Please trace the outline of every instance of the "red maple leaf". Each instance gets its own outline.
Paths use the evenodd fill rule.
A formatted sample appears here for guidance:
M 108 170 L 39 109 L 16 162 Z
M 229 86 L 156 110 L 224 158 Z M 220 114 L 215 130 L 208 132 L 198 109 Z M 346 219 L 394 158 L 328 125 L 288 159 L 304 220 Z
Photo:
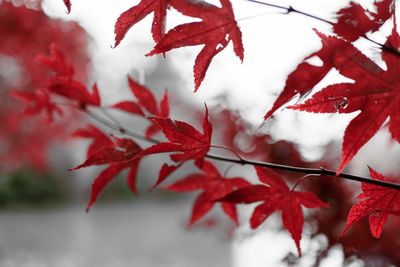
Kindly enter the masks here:
M 239 188 L 245 187 L 250 185 L 250 183 L 241 177 L 226 178 L 221 175 L 215 165 L 208 161 L 205 161 L 201 169 L 202 173 L 191 174 L 168 186 L 165 189 L 178 192 L 185 192 L 203 190 L 201 194 L 198 195 L 193 206 L 191 217 L 189 221 L 189 226 L 191 226 L 209 212 L 213 208 L 215 204 L 214 200 L 219 199 Z M 237 225 L 239 224 L 235 205 L 231 203 L 226 202 L 221 204 L 221 206 L 226 215 Z
M 67 8 L 67 13 L 70 13 L 71 11 L 71 1 L 69 0 L 63 0 L 64 3 Z
M 129 169 L 127 177 L 128 186 L 133 193 L 137 194 L 136 183 L 136 178 L 140 159 L 136 159 L 132 160 L 132 158 L 142 150 L 139 145 L 134 142 L 133 140 L 125 138 L 118 138 L 114 137 L 114 145 L 111 147 L 106 147 L 95 152 L 88 157 L 85 162 L 70 170 L 76 170 L 85 167 L 96 165 L 103 165 L 108 164 L 110 165 L 97 176 L 92 184 L 92 188 L 88 205 L 87 210 L 95 203 L 98 196 L 103 190 L 109 182 L 125 169 Z
M 148 115 L 164 118 L 169 118 L 169 104 L 168 95 L 166 91 L 158 107 L 157 101 L 151 90 L 129 77 L 128 76 L 128 81 L 130 89 L 133 95 L 137 98 L 137 102 L 129 101 L 123 101 L 113 105 L 113 107 L 124 111 L 130 113 L 145 117 Z M 160 129 L 157 124 L 150 120 L 153 123 L 147 128 L 145 135 L 148 139 L 160 131 Z
M 92 92 L 90 92 L 84 84 L 79 81 L 69 79 L 65 77 L 54 77 L 48 81 L 47 89 L 49 92 L 57 94 L 71 100 L 76 100 L 83 108 L 87 104 L 96 106 L 100 106 L 101 102 L 98 88 L 95 83 L 92 88 Z
M 360 110 L 361 112 L 350 122 L 345 131 L 342 152 L 341 162 L 336 173 L 340 173 L 362 146 L 372 138 L 381 127 L 385 121 L 389 118 L 389 129 L 394 139 L 400 142 L 400 80 L 398 80 L 400 59 L 397 55 L 389 51 L 382 51 L 382 57 L 388 69 L 384 70 L 353 46 L 349 46 L 347 49 L 335 54 L 334 61 L 335 68 L 344 76 L 355 81 L 352 83 L 343 83 L 330 85 L 323 89 L 317 93 L 303 104 L 296 105 L 289 108 L 303 111 L 319 113 L 351 113 Z M 391 36 L 389 36 L 386 46 L 396 52 L 400 47 L 400 38 L 394 25 Z
M 11 91 L 11 95 L 20 100 L 27 103 L 32 105 L 28 107 L 24 110 L 24 115 L 34 115 L 42 112 L 43 110 L 47 115 L 47 119 L 49 123 L 53 121 L 54 112 L 60 114 L 58 115 L 63 115 L 63 112 L 58 106 L 51 102 L 50 95 L 46 91 L 40 90 L 36 90 L 33 92 L 29 92 Z
M 220 200 L 235 203 L 251 203 L 263 201 L 263 203 L 257 206 L 254 210 L 250 220 L 250 226 L 254 229 L 258 227 L 274 212 L 280 210 L 282 211 L 282 219 L 284 227 L 289 231 L 296 244 L 300 256 L 301 253 L 300 243 L 304 221 L 304 216 L 301 206 L 308 208 L 313 208 L 328 207 L 329 205 L 321 200 L 311 192 L 299 192 L 289 188 L 281 176 L 274 171 L 259 167 L 255 167 L 256 171 L 260 181 L 266 185 L 258 184 L 242 188 L 229 194 Z
M 87 128 L 82 128 L 75 131 L 72 135 L 73 137 L 86 138 L 92 139 L 92 143 L 90 145 L 87 150 L 87 157 L 89 157 L 98 151 L 104 148 L 109 147 L 113 147 L 114 143 L 111 138 L 96 127 L 92 125 L 89 125 L 85 127 Z
M 208 116 L 208 109 L 205 105 L 206 111 L 202 123 L 203 133 L 201 133 L 188 123 L 167 118 L 154 117 L 150 118 L 153 122 L 159 126 L 165 136 L 169 141 L 156 144 L 144 150 L 136 155 L 134 159 L 154 154 L 167 153 L 174 153 L 169 157 L 178 165 L 172 165 L 164 164 L 160 170 L 158 179 L 157 180 L 153 187 L 154 188 L 162 182 L 173 172 L 183 165 L 187 160 L 195 160 L 195 164 L 200 168 L 202 168 L 204 158 L 209 150 L 211 145 L 212 132 L 213 128 Z
M 357 3 L 351 2 L 349 6 L 338 11 L 337 14 L 339 17 L 337 22 L 333 26 L 334 32 L 350 41 L 354 41 L 360 37 L 365 36 L 367 32 L 371 31 L 372 32 L 377 31 L 383 24 L 387 20 L 393 15 L 393 0 L 385 0 L 381 1 L 375 1 L 374 4 L 377 11 L 376 13 L 364 9 L 361 5 Z
M 150 56 L 156 54 L 164 53 L 173 49 L 186 46 L 205 45 L 196 58 L 193 71 L 194 75 L 195 90 L 196 92 L 205 76 L 207 70 L 213 58 L 220 52 L 232 41 L 235 54 L 243 61 L 244 54 L 244 50 L 242 42 L 242 35 L 234 16 L 232 7 L 229 0 L 221 0 L 221 8 L 203 1 L 194 2 L 188 1 L 172 1 L 173 7 L 184 15 L 201 19 L 203 21 L 183 24 L 177 26 L 168 32 L 146 56 Z
M 120 15 L 115 24 L 114 33 L 115 31 L 115 47 L 118 46 L 130 28 L 150 14 L 154 12 L 154 16 L 152 26 L 152 35 L 155 42 L 159 42 L 165 33 L 165 25 L 167 10 L 170 0 L 141 0 L 139 4 L 127 10 Z
M 84 106 L 84 105 L 88 104 L 98 106 L 101 104 L 100 98 L 99 91 L 95 83 L 92 88 L 92 92 L 89 91 L 84 84 L 79 81 L 73 79 L 74 69 L 72 65 L 67 62 L 65 55 L 58 50 L 57 50 L 53 44 L 51 47 L 51 52 L 50 56 L 42 55 L 38 55 L 36 58 L 39 62 L 47 66 L 55 72 L 55 76 L 50 78 L 47 82 L 46 88 L 49 92 L 57 94 L 72 100 L 78 101 L 80 105 Z
M 40 63 L 46 66 L 50 69 L 55 72 L 57 76 L 67 77 L 70 78 L 73 76 L 74 72 L 74 68 L 67 60 L 64 54 L 56 48 L 55 44 L 51 44 L 50 49 L 50 55 L 46 55 L 42 54 L 37 55 L 35 59 Z
M 326 36 L 321 33 L 316 32 L 321 39 L 322 43 L 322 48 L 318 51 L 305 58 L 288 77 L 284 88 L 277 99 L 274 103 L 272 108 L 268 111 L 264 117 L 265 121 L 277 110 L 297 95 L 303 96 L 307 94 L 315 85 L 321 81 L 334 66 L 333 58 L 335 54 L 340 53 L 348 47 L 350 43 L 332 36 Z M 324 63 L 320 66 L 313 65 L 306 61 L 314 57 L 317 57 Z
M 362 183 L 362 193 L 357 196 L 358 202 L 353 205 L 348 215 L 346 225 L 340 236 L 343 236 L 347 230 L 364 217 L 368 216 L 371 234 L 378 239 L 381 235 L 384 226 L 388 219 L 389 215 L 400 215 L 400 191 L 396 189 L 387 188 L 380 186 L 364 183 Z M 393 181 L 393 179 L 387 178 L 369 167 L 370 175 L 373 179 L 383 181 Z
M 208 116 L 208 109 L 206 105 L 206 111 L 202 123 L 203 133 L 201 133 L 191 125 L 185 122 L 176 120 L 175 121 L 168 118 L 155 117 L 151 118 L 161 129 L 164 135 L 170 141 L 160 143 L 152 146 L 144 150 L 134 157 L 141 157 L 153 154 L 176 152 L 177 153 L 170 156 L 173 161 L 177 163 L 182 163 L 189 160 L 195 160 L 196 165 L 200 167 L 202 166 L 204 159 L 211 146 L 212 126 Z

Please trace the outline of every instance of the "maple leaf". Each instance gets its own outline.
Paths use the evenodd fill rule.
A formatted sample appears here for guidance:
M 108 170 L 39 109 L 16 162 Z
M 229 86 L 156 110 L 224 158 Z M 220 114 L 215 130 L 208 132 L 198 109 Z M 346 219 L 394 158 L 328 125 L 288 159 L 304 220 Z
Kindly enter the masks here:
M 371 234 L 376 238 L 380 238 L 384 226 L 390 214 L 399 216 L 400 206 L 400 190 L 364 183 L 361 184 L 362 192 L 357 197 L 358 202 L 353 205 L 348 215 L 346 224 L 341 234 L 342 237 L 347 231 L 351 227 L 357 222 L 363 218 L 368 216 Z M 373 179 L 383 181 L 393 181 L 393 179 L 387 178 L 373 169 L 369 168 L 370 175 Z
M 134 157 L 135 159 L 154 154 L 167 153 L 175 153 L 169 156 L 177 165 L 172 165 L 164 164 L 160 170 L 158 179 L 151 189 L 153 189 L 166 179 L 170 174 L 182 166 L 187 160 L 195 160 L 195 164 L 200 168 L 202 168 L 204 158 L 209 150 L 211 145 L 212 132 L 213 128 L 208 116 L 208 109 L 205 105 L 206 110 L 202 122 L 203 134 L 201 133 L 188 123 L 167 118 L 154 117 L 150 118 L 153 122 L 159 126 L 165 136 L 169 141 L 156 144 L 143 150 Z
M 100 106 L 101 104 L 98 87 L 95 83 L 92 88 L 92 92 L 89 92 L 85 85 L 78 81 L 69 79 L 65 77 L 54 77 L 48 81 L 47 89 L 48 91 L 62 96 L 71 100 L 76 100 L 83 108 L 87 104 L 96 106 Z
M 400 129 L 399 125 L 400 117 L 400 82 L 398 78 L 400 60 L 398 56 L 388 51 L 383 51 L 382 57 L 388 69 L 384 70 L 353 46 L 349 46 L 348 49 L 336 54 L 334 58 L 334 64 L 336 69 L 344 76 L 353 80 L 355 83 L 343 83 L 330 85 L 315 94 L 303 104 L 296 105 L 288 108 L 304 111 L 319 113 L 351 113 L 360 110 L 361 112 L 350 122 L 345 131 L 343 141 L 341 162 L 337 170 L 339 174 L 363 145 L 373 137 L 389 116 L 389 130 L 396 141 L 400 142 Z M 400 39 L 395 24 L 392 33 L 389 37 L 386 45 L 398 51 L 400 44 Z
M 85 161 L 85 162 L 70 170 L 76 170 L 85 167 L 96 165 L 102 165 L 110 163 L 119 162 L 125 162 L 131 159 L 142 150 L 139 145 L 135 143 L 132 139 L 124 138 L 120 138 L 114 137 L 114 143 L 112 147 L 106 147 L 97 151 L 89 156 Z
M 115 24 L 114 30 L 115 36 L 115 47 L 118 46 L 130 28 L 150 14 L 154 12 L 154 15 L 152 25 L 152 37 L 157 44 L 165 34 L 165 28 L 167 9 L 169 6 L 169 0 L 141 0 L 139 4 L 127 10 L 120 15 Z
M 37 55 L 35 58 L 38 62 L 46 66 L 56 73 L 57 76 L 67 77 L 70 78 L 73 76 L 74 72 L 74 67 L 70 64 L 68 62 L 65 57 L 65 56 L 62 52 L 57 49 L 55 44 L 51 44 L 50 47 L 50 54 L 49 56 L 41 54 Z
M 333 25 L 333 29 L 335 33 L 345 38 L 350 41 L 354 41 L 361 36 L 366 36 L 366 33 L 370 31 L 373 32 L 377 31 L 383 24 L 387 20 L 393 15 L 393 0 L 385 0 L 381 1 L 375 1 L 374 4 L 377 11 L 376 13 L 364 9 L 361 5 L 357 3 L 351 2 L 349 6 L 338 11 L 337 14 L 339 17 L 337 22 Z
M 263 184 L 253 185 L 239 189 L 218 200 L 233 203 L 251 203 L 263 201 L 263 203 L 257 206 L 254 210 L 250 219 L 250 226 L 254 229 L 260 226 L 270 215 L 276 211 L 281 210 L 282 214 L 282 219 L 284 227 L 289 231 L 296 244 L 300 256 L 301 253 L 300 243 L 304 221 L 304 216 L 301 206 L 308 208 L 315 208 L 328 207 L 329 205 L 321 200 L 311 192 L 299 192 L 289 188 L 280 175 L 271 170 L 259 167 L 255 167 L 259 179 Z
M 220 0 L 222 7 L 220 8 L 203 1 L 194 2 L 190 1 L 172 1 L 173 7 L 184 15 L 201 19 L 201 22 L 193 22 L 179 25 L 168 32 L 146 56 L 164 53 L 173 49 L 186 46 L 205 45 L 196 58 L 193 71 L 194 75 L 195 91 L 197 91 L 205 76 L 207 70 L 213 58 L 220 52 L 232 41 L 235 54 L 243 62 L 244 52 L 241 33 L 234 16 L 232 6 L 229 0 Z
M 36 90 L 33 92 L 29 92 L 11 91 L 11 95 L 20 100 L 27 103 L 32 104 L 32 106 L 27 107 L 24 111 L 24 115 L 34 115 L 45 111 L 47 115 L 47 120 L 49 123 L 53 121 L 53 117 L 54 113 L 58 113 L 59 115 L 63 115 L 63 112 L 58 106 L 51 102 L 50 95 L 46 91 L 40 90 Z
M 201 133 L 191 125 L 185 122 L 176 120 L 174 121 L 168 118 L 155 117 L 151 118 L 161 129 L 164 135 L 170 141 L 160 143 L 152 146 L 144 150 L 135 156 L 135 158 L 141 157 L 153 154 L 176 152 L 177 153 L 170 156 L 173 161 L 177 163 L 182 163 L 189 160 L 195 160 L 195 164 L 201 168 L 205 157 L 210 148 L 213 128 L 208 116 L 208 108 L 205 106 L 206 111 L 202 123 L 203 133 Z
M 297 95 L 303 96 L 307 94 L 315 85 L 319 83 L 334 66 L 333 58 L 335 54 L 340 53 L 347 48 L 351 44 L 343 40 L 330 36 L 326 36 L 322 33 L 316 32 L 322 42 L 322 48 L 318 51 L 313 53 L 304 59 L 288 77 L 284 88 L 277 99 L 274 103 L 272 108 L 268 111 L 264 117 L 265 121 L 277 110 Z M 318 57 L 322 62 L 321 66 L 313 65 L 306 61 L 314 57 Z
M 87 128 L 82 128 L 75 131 L 72 135 L 73 137 L 86 138 L 92 139 L 92 143 L 90 145 L 87 150 L 87 157 L 89 157 L 95 153 L 96 152 L 104 148 L 109 147 L 113 147 L 114 143 L 111 138 L 96 127 L 92 125 L 89 125 L 85 127 Z
M 213 208 L 215 204 L 214 200 L 219 199 L 237 189 L 248 186 L 251 184 L 242 177 L 226 178 L 221 175 L 215 165 L 208 161 L 205 161 L 201 169 L 202 173 L 191 174 L 168 186 L 164 189 L 177 192 L 186 192 L 199 190 L 203 190 L 203 192 L 197 196 L 193 208 L 190 220 L 189 221 L 189 226 L 191 226 L 209 212 Z M 226 215 L 237 225 L 239 224 L 235 205 L 227 202 L 225 203 L 221 203 L 221 206 Z
M 183 162 L 181 162 L 176 165 L 169 165 L 165 163 L 162 166 L 159 172 L 158 178 L 156 182 L 154 184 L 151 189 L 152 190 L 154 189 L 166 179 L 175 171 L 180 168 L 183 164 Z
M 130 89 L 133 95 L 137 98 L 137 102 L 129 101 L 123 101 L 113 105 L 113 107 L 124 111 L 133 114 L 139 115 L 147 118 L 146 114 L 158 117 L 165 118 L 169 118 L 169 104 L 168 95 L 166 91 L 158 107 L 157 101 L 151 90 L 144 86 L 140 84 L 132 78 L 128 77 L 128 81 Z M 150 139 L 152 136 L 160 131 L 160 127 L 151 120 L 150 121 L 152 124 L 146 129 L 145 136 Z
M 67 13 L 70 13 L 71 11 L 71 1 L 69 0 L 63 0 L 64 3 L 67 8 Z
M 84 84 L 79 81 L 73 79 L 74 69 L 72 65 L 68 63 L 64 55 L 60 51 L 56 49 L 55 45 L 51 45 L 51 56 L 42 55 L 38 55 L 36 58 L 39 62 L 45 65 L 55 72 L 55 76 L 48 80 L 46 88 L 49 92 L 57 94 L 72 100 L 76 100 L 83 107 L 87 104 L 96 106 L 100 106 L 101 102 L 98 88 L 95 83 L 92 88 L 92 92 L 89 91 Z
M 132 158 L 142 150 L 139 145 L 134 142 L 133 140 L 125 138 L 118 138 L 114 137 L 114 143 L 112 147 L 106 147 L 95 152 L 88 157 L 85 162 L 69 170 L 76 170 L 84 167 L 108 164 L 110 165 L 97 176 L 92 184 L 92 188 L 87 209 L 88 211 L 96 201 L 98 196 L 112 179 L 125 169 L 129 169 L 127 177 L 128 186 L 133 193 L 137 194 L 136 183 L 136 178 L 140 159 L 136 159 L 132 160 Z

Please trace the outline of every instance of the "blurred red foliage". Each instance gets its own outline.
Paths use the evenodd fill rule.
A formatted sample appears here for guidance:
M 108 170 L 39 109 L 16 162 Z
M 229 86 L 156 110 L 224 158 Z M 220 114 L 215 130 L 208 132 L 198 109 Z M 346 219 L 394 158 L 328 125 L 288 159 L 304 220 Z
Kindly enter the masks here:
M 7 171 L 23 166 L 28 166 L 43 170 L 47 165 L 48 157 L 47 153 L 54 140 L 66 139 L 68 119 L 60 123 L 56 123 L 48 126 L 45 131 L 37 126 L 46 122 L 46 116 L 38 116 L 29 120 L 22 116 L 23 109 L 9 94 L 10 89 L 20 92 L 32 92 L 43 87 L 51 72 L 44 66 L 40 66 L 35 59 L 36 54 L 48 54 L 49 48 L 52 43 L 68 54 L 68 58 L 76 65 L 76 76 L 82 81 L 87 81 L 87 68 L 89 61 L 86 48 L 87 40 L 85 31 L 75 23 L 52 19 L 40 10 L 29 9 L 25 6 L 17 7 L 8 2 L 0 2 L 0 36 L 2 40 L 0 44 L 0 148 L 1 168 Z

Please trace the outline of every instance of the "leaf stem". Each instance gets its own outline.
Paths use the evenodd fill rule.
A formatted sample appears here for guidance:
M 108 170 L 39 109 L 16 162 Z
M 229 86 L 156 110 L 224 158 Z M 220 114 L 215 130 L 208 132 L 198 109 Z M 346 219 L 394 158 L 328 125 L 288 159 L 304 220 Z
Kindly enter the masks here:
M 223 177 L 227 177 L 228 172 L 236 165 L 233 163 L 229 165 L 226 169 L 223 174 Z
M 296 188 L 299 185 L 305 180 L 310 177 L 319 177 L 322 175 L 314 174 L 307 174 L 305 175 L 298 180 L 294 185 L 291 190 L 293 192 Z

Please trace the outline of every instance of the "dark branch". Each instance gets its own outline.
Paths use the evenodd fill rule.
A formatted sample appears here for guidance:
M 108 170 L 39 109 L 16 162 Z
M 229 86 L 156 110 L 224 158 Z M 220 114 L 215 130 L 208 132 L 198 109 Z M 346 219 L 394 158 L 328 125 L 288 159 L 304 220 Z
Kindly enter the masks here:
M 285 171 L 306 174 L 311 174 L 323 176 L 331 176 L 343 179 L 348 180 L 371 184 L 393 189 L 400 190 L 400 184 L 393 183 L 379 180 L 375 180 L 370 178 L 343 173 L 336 175 L 336 171 L 323 168 L 308 168 L 292 166 L 252 160 L 246 159 L 240 156 L 236 159 L 208 153 L 206 157 L 210 159 L 244 165 L 250 165 Z M 120 122 L 109 113 L 106 112 L 107 116 L 110 120 L 107 120 L 100 116 L 86 109 L 83 111 L 93 119 L 104 126 L 125 135 L 155 144 L 160 143 L 159 140 L 148 138 L 137 132 L 124 128 Z M 213 145 L 213 147 L 220 147 L 219 145 Z M 102 111 L 104 114 L 104 108 L 100 108 Z
M 329 21 L 320 17 L 298 10 L 291 6 L 283 6 L 270 3 L 266 2 L 259 1 L 255 0 L 244 0 L 246 1 L 262 5 L 271 7 L 282 10 L 286 13 L 284 14 L 296 13 L 313 19 L 332 25 L 334 25 L 334 22 Z
M 370 178 L 359 176 L 343 173 L 336 175 L 336 171 L 323 168 L 306 168 L 286 165 L 276 164 L 274 163 L 257 161 L 244 159 L 238 160 L 239 159 L 228 158 L 216 155 L 208 154 L 207 157 L 216 160 L 228 162 L 245 165 L 250 165 L 268 168 L 275 169 L 283 171 L 293 172 L 305 174 L 313 174 L 323 176 L 332 176 L 348 180 L 356 181 L 371 184 L 393 189 L 400 190 L 400 184 L 392 183 L 379 180 L 375 180 Z

